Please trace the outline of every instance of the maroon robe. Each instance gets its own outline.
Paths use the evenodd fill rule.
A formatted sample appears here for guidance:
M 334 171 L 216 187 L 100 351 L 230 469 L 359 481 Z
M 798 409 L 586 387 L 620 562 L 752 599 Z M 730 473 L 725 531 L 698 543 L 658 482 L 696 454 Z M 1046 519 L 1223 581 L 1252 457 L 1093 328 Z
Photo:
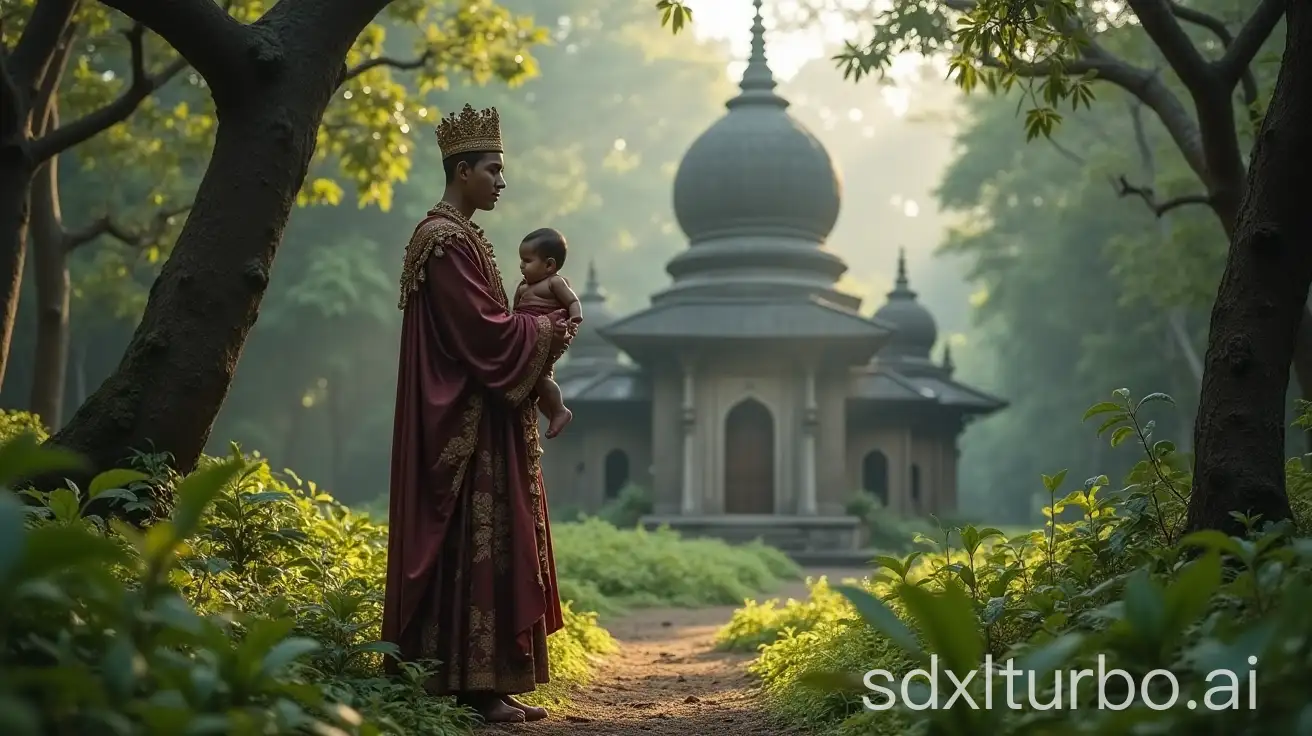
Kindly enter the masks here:
M 535 385 L 547 365 L 552 339 L 552 322 L 568 316 L 512 314 L 492 251 L 480 228 L 443 202 L 418 226 L 407 249 L 401 284 L 402 331 L 392 458 L 387 575 L 382 638 L 399 646 L 403 660 L 438 660 L 438 673 L 427 685 L 434 694 L 487 691 L 503 694 L 527 693 L 548 680 L 546 637 L 562 626 L 540 457 Z

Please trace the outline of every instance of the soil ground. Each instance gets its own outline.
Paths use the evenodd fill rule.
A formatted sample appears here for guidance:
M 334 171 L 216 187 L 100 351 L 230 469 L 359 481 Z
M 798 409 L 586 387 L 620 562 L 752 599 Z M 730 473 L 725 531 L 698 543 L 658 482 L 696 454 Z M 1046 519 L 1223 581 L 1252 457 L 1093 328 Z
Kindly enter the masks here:
M 775 723 L 760 703 L 760 692 L 754 678 L 745 671 L 754 654 L 718 652 L 714 648 L 714 633 L 730 619 L 735 607 L 715 607 L 695 609 L 648 609 L 602 623 L 619 642 L 620 650 L 603 661 L 593 683 L 574 695 L 571 702 L 542 721 L 510 725 L 484 726 L 479 732 L 500 734 L 523 733 L 550 735 L 583 734 L 614 736 L 677 734 L 681 736 L 777 736 L 807 733 L 800 729 Z M 804 574 L 814 577 L 826 574 L 833 585 L 845 578 L 867 576 L 868 570 L 842 569 L 807 569 Z M 808 594 L 804 583 L 798 580 L 763 598 L 803 598 Z

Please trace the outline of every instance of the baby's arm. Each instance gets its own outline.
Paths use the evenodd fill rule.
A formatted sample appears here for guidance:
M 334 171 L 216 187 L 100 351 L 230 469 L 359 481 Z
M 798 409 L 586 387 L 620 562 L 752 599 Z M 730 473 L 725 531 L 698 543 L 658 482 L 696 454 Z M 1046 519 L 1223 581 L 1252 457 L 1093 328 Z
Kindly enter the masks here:
M 552 276 L 549 280 L 549 286 L 552 294 L 560 305 L 567 309 L 571 320 L 576 323 L 582 322 L 581 301 L 569 285 L 566 279 L 560 276 Z
M 526 280 L 521 280 L 521 281 L 516 288 L 513 299 L 513 306 L 517 306 L 528 289 L 528 285 Z

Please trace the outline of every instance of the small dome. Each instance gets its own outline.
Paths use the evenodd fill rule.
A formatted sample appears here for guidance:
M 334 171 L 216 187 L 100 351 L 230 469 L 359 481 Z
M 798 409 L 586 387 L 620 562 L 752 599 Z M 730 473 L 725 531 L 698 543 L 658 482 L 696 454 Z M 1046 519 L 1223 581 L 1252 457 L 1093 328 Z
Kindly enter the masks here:
M 583 363 L 612 363 L 618 361 L 620 350 L 601 336 L 598 330 L 615 321 L 616 315 L 608 308 L 606 292 L 600 287 L 595 264 L 590 262 L 584 290 L 579 294 L 584 319 L 566 354 L 568 363 L 577 366 Z
M 741 93 L 727 103 L 728 112 L 702 134 L 689 148 L 680 164 L 674 183 L 673 199 L 676 217 L 691 245 L 716 238 L 753 235 L 795 238 L 822 244 L 838 220 L 841 198 L 841 182 L 834 163 L 824 146 L 808 129 L 787 113 L 788 102 L 774 92 L 775 82 L 764 56 L 764 30 L 758 1 L 753 31 L 752 54 L 741 83 Z
M 880 350 L 879 356 L 895 357 L 928 358 L 933 347 L 937 341 L 937 323 L 930 311 L 917 301 L 917 294 L 909 288 L 904 251 L 899 252 L 898 273 L 894 289 L 887 294 L 888 300 L 873 316 L 875 320 L 892 326 L 896 331 L 885 347 Z

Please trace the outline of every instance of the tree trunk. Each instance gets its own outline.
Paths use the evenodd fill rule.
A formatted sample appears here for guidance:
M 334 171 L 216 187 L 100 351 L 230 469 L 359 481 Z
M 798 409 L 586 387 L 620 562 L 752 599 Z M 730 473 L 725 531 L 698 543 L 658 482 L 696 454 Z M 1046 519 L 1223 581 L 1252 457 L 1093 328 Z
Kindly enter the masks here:
M 29 167 L 26 158 L 15 151 L 13 157 L 5 156 L 0 161 L 0 386 L 3 386 L 22 284 L 30 218 L 29 191 L 33 173 Z
M 1212 313 L 1199 410 L 1195 427 L 1194 487 L 1188 515 L 1189 529 L 1216 529 L 1239 534 L 1243 528 L 1230 512 L 1259 515 L 1268 522 L 1290 517 L 1283 466 L 1285 400 L 1289 370 L 1312 279 L 1312 208 L 1307 207 L 1302 195 L 1303 166 L 1312 158 L 1312 9 L 1304 3 L 1288 3 L 1287 42 L 1276 87 L 1253 152 L 1246 191 L 1237 217 L 1226 266 Z
M 219 99 L 219 124 L 213 154 L 174 250 L 150 290 L 143 317 L 117 370 L 92 394 L 51 442 L 82 453 L 90 460 L 92 472 L 122 465 L 134 450 L 169 453 L 178 471 L 192 470 L 207 443 L 214 419 L 227 395 L 245 340 L 256 320 L 276 250 L 313 153 L 320 120 L 337 84 L 347 45 L 325 49 L 311 38 L 297 39 L 287 27 L 275 38 L 265 37 L 252 69 L 234 69 L 223 88 L 241 93 Z
M 30 230 L 34 259 L 37 308 L 36 334 L 30 407 L 53 433 L 62 425 L 62 411 L 67 372 L 69 337 L 70 283 L 66 247 L 60 207 L 56 157 L 44 162 L 34 178 L 31 194 L 32 224 Z

